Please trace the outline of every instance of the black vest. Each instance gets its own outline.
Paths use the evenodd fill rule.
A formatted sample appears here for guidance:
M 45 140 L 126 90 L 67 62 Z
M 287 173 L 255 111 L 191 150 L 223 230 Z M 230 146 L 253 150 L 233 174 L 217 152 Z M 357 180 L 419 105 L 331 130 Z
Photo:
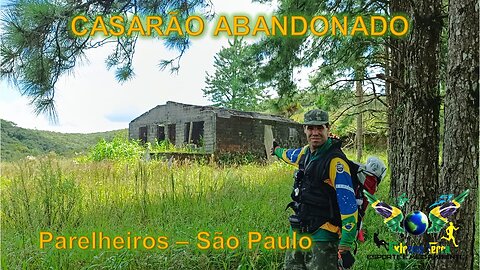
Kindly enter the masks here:
M 335 140 L 327 151 L 319 156 L 317 159 L 309 162 L 305 159 L 311 158 L 310 154 L 303 155 L 299 161 L 299 168 L 295 174 L 294 189 L 290 197 L 295 201 L 288 205 L 293 208 L 297 217 L 301 220 L 302 226 L 302 231 L 313 233 L 321 226 L 327 222 L 339 227 L 341 227 L 341 219 L 335 189 L 324 181 L 330 178 L 329 173 L 330 161 L 336 157 L 340 157 L 345 160 L 345 154 L 340 150 L 341 143 Z

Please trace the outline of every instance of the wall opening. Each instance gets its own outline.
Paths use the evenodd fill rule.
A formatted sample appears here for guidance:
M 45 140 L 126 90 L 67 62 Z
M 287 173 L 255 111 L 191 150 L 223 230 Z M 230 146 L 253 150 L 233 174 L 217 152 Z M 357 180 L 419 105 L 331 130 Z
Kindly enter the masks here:
M 174 124 L 169 124 L 168 127 L 168 137 L 169 141 L 173 144 L 177 143 L 176 142 L 175 137 L 176 139 L 176 125 Z
M 184 136 L 184 143 L 187 144 L 194 144 L 199 147 L 203 147 L 204 127 L 204 121 L 198 121 L 196 122 L 189 122 L 185 123 Z
M 289 128 L 289 141 L 294 142 L 296 142 L 298 139 L 298 131 L 294 128 Z
M 139 127 L 139 139 L 142 143 L 146 143 L 147 141 L 147 126 L 141 126 L 143 127 Z
M 157 128 L 157 140 L 158 142 L 166 140 L 165 139 L 165 127 L 162 125 L 158 125 Z

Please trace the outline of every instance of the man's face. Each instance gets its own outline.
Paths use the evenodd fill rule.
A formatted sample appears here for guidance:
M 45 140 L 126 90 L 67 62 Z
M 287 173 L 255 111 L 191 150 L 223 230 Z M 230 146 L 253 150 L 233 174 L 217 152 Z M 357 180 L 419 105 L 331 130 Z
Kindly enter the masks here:
M 328 138 L 329 130 L 329 128 L 324 125 L 307 125 L 304 127 L 304 131 L 307 137 L 307 140 L 309 144 L 311 149 L 314 150 L 316 149 L 325 143 Z

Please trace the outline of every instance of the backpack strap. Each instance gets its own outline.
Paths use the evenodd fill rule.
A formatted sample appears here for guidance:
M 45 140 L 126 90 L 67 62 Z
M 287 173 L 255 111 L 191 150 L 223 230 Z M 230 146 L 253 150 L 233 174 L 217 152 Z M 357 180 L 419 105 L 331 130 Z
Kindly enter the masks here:
M 334 150 L 328 152 L 324 157 L 321 157 L 322 160 L 320 161 L 317 169 L 320 174 L 319 175 L 323 178 L 329 178 L 329 174 L 330 162 L 335 158 L 340 158 L 344 160 L 349 164 L 348 160 L 345 155 L 340 149 L 336 148 L 332 149 Z

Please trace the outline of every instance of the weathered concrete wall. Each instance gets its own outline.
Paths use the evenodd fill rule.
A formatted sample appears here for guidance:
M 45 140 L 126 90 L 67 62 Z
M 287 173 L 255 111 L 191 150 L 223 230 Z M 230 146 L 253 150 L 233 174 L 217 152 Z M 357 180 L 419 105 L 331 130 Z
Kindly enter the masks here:
M 143 126 L 148 126 L 147 141 L 154 143 L 157 133 L 157 125 L 165 125 L 165 137 L 168 138 L 168 124 L 175 124 L 175 145 L 180 146 L 184 145 L 185 135 L 185 123 L 191 122 L 204 121 L 204 129 L 203 138 L 204 148 L 207 153 L 213 152 L 215 148 L 215 115 L 212 111 L 202 107 L 196 106 L 187 106 L 180 104 L 171 102 L 167 102 L 167 104 L 158 106 L 145 113 L 130 123 L 129 128 L 129 137 L 133 139 L 139 139 L 139 128 Z
M 262 158 L 266 157 L 264 142 L 265 125 L 271 125 L 274 138 L 282 147 L 289 147 L 296 148 L 306 145 L 305 135 L 300 124 L 267 120 L 264 120 L 233 116 L 227 118 L 217 115 L 216 131 L 217 145 L 217 153 L 221 154 L 226 152 L 247 153 L 251 153 L 258 157 Z
M 244 112 L 204 106 L 197 106 L 182 104 L 168 101 L 166 105 L 160 105 L 143 114 L 131 122 L 129 126 L 129 137 L 133 139 L 140 139 L 139 131 L 141 127 L 146 127 L 147 133 L 147 141 L 154 143 L 157 133 L 159 124 L 164 126 L 165 139 L 170 137 L 168 125 L 175 124 L 175 144 L 180 147 L 184 144 L 186 132 L 185 123 L 204 121 L 202 142 L 206 153 L 250 153 L 259 158 L 265 158 L 265 150 L 264 141 L 265 125 L 272 126 L 273 138 L 283 147 L 295 148 L 300 147 L 306 144 L 306 139 L 300 124 L 290 122 L 278 116 L 248 112 Z
M 303 130 L 303 126 L 300 124 L 293 124 L 281 122 L 276 122 L 278 123 L 273 124 L 273 134 L 275 141 L 277 141 L 281 147 L 286 148 L 298 148 L 304 146 L 308 143 L 306 139 L 306 136 Z

